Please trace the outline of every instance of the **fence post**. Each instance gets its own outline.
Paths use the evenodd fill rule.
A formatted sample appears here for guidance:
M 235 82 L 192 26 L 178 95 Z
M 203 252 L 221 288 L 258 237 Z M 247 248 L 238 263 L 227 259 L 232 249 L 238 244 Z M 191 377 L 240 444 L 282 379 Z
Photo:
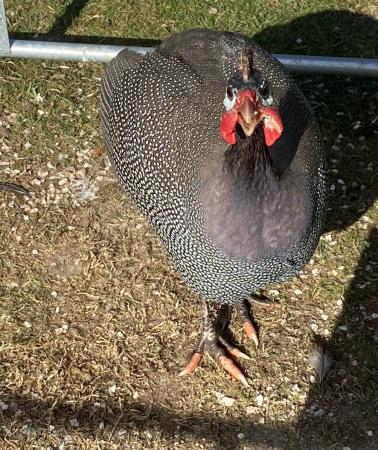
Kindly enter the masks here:
M 0 55 L 9 55 L 10 53 L 10 49 L 9 38 L 8 34 L 6 17 L 5 10 L 4 1 L 0 0 Z

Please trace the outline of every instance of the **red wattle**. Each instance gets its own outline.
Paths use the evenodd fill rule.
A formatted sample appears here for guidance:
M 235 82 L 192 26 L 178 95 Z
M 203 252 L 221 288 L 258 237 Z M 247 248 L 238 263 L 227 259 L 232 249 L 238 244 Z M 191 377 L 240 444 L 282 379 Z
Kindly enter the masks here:
M 264 134 L 265 142 L 267 146 L 272 146 L 280 137 L 283 131 L 283 125 L 281 119 L 277 110 L 273 108 L 264 107 L 259 108 L 263 118 L 263 130 Z
M 222 137 L 228 144 L 232 145 L 236 143 L 236 136 L 235 129 L 238 118 L 238 112 L 234 111 L 229 111 L 223 113 L 220 125 L 220 133 Z

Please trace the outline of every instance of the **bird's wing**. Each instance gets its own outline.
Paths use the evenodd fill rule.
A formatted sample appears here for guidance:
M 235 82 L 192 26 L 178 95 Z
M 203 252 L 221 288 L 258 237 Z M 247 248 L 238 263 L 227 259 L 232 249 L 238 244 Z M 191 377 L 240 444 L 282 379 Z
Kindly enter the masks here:
M 113 58 L 107 68 L 102 78 L 101 87 L 101 118 L 104 137 L 107 145 L 109 143 L 110 123 L 110 114 L 113 110 L 113 99 L 126 73 L 137 68 L 142 60 L 143 55 L 126 49 L 124 49 Z

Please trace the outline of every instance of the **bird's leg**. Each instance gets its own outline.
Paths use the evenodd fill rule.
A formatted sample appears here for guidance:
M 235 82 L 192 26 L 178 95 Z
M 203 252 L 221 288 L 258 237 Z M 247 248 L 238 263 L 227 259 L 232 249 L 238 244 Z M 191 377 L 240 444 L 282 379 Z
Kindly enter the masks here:
M 250 317 L 250 314 L 248 309 L 245 303 L 244 302 L 237 305 L 237 309 L 243 321 L 243 329 L 246 336 L 253 341 L 256 347 L 260 346 L 259 345 L 259 342 L 257 334 L 257 332 Z
M 202 298 L 203 312 L 203 330 L 201 338 L 192 357 L 186 366 L 180 374 L 180 376 L 192 373 L 198 366 L 205 351 L 206 351 L 216 358 L 222 367 L 235 378 L 240 381 L 243 385 L 248 386 L 246 378 L 242 372 L 227 354 L 228 353 L 236 357 L 250 359 L 250 357 L 233 346 L 221 335 L 226 329 L 228 325 L 230 314 L 230 307 L 226 305 L 221 306 L 210 304 Z

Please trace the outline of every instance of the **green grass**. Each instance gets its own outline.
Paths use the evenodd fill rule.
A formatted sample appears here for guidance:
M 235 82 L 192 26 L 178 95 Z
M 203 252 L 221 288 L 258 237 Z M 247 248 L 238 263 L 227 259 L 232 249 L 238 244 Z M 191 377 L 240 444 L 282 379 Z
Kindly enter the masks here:
M 377 153 L 377 81 L 353 77 L 295 76 L 315 112 L 329 150 L 331 190 L 326 230 L 313 260 L 298 279 L 278 287 L 280 305 L 271 312 L 258 307 L 254 312 L 263 345 L 258 354 L 244 342 L 254 360 L 245 365 L 252 382 L 249 390 L 240 389 L 209 357 L 192 378 L 178 379 L 177 374 L 195 344 L 200 321 L 197 300 L 176 274 L 161 246 L 141 216 L 122 194 L 103 157 L 94 155 L 102 143 L 99 127 L 99 81 L 105 66 L 61 62 L 8 60 L 0 60 L 0 121 L 10 131 L 0 133 L 0 163 L 0 181 L 12 181 L 28 187 L 34 193 L 30 202 L 0 191 L 0 399 L 8 408 L 0 412 L 0 448 L 75 448 L 98 449 L 194 448 L 239 449 L 374 449 L 378 447 L 376 427 L 378 399 L 377 307 L 378 204 Z M 256 37 L 270 52 L 376 57 L 377 11 L 370 1 L 248 1 L 176 2 L 95 0 L 72 2 L 83 9 L 77 12 L 68 1 L 7 1 L 9 29 L 16 37 L 40 32 L 39 39 L 60 39 L 59 34 L 132 39 L 146 43 L 163 38 L 171 32 L 199 26 L 240 31 Z M 336 362 L 322 387 L 313 382 L 307 360 L 314 332 L 327 339 Z M 84 181 L 98 189 L 95 200 L 80 203 L 76 197 Z M 236 399 L 231 408 L 219 404 L 219 393 Z M 264 406 L 256 406 L 256 395 L 264 394 Z M 234 324 L 236 339 L 242 340 L 241 328 Z M 325 411 L 321 418 L 313 415 L 317 407 Z M 80 422 L 78 427 L 69 423 L 74 417 Z

